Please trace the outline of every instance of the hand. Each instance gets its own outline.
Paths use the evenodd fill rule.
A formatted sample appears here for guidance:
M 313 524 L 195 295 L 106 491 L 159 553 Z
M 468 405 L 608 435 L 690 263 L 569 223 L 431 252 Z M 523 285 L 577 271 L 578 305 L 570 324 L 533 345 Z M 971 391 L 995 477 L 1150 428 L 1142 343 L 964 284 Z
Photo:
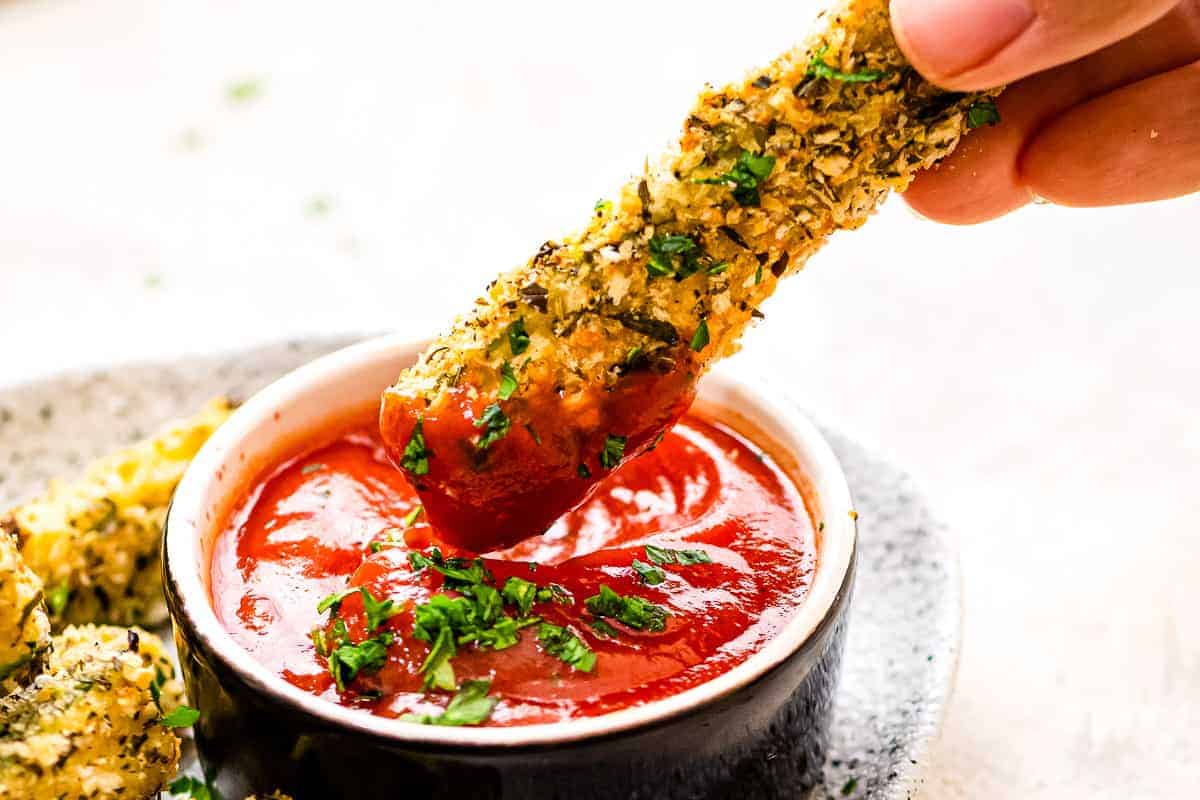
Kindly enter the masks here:
M 905 196 L 916 211 L 932 219 L 957 224 L 972 224 L 1001 216 L 1040 197 L 1060 205 L 1090 207 L 1160 200 L 1200 191 L 1200 0 L 892 0 L 892 23 L 900 46 L 917 69 L 931 81 L 951 89 L 966 90 L 1011 84 L 998 103 L 1002 123 L 975 131 L 949 159 L 916 180 Z

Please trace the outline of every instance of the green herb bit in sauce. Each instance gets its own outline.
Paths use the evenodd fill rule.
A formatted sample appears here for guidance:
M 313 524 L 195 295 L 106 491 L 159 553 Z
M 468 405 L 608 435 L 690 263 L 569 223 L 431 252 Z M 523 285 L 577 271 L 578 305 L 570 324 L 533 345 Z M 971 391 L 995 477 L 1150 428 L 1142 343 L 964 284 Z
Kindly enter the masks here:
M 530 337 L 526 331 L 524 318 L 522 317 L 513 322 L 508 326 L 506 331 L 511 353 L 514 356 L 519 355 L 527 349 L 530 343 Z
M 696 352 L 700 352 L 709 344 L 710 340 L 709 330 L 706 318 L 701 320 L 690 343 L 691 349 Z
M 735 165 L 726 173 L 712 177 L 697 179 L 695 183 L 708 184 L 725 184 L 733 186 L 732 196 L 742 206 L 758 206 L 760 202 L 760 187 L 767 179 L 773 170 L 776 160 L 773 156 L 762 154 L 755 154 L 747 150 L 742 150 Z
M 434 688 L 450 691 L 454 689 L 456 679 L 450 660 L 456 653 L 455 639 L 450 627 L 442 627 L 432 642 L 431 650 L 419 670 L 423 675 L 423 687 L 427 690 Z
M 341 602 L 359 589 L 356 587 L 350 587 L 341 591 L 333 593 L 325 597 L 318 604 L 317 611 L 320 615 L 330 610 L 334 616 L 340 611 Z
M 193 726 L 198 720 L 200 716 L 200 712 L 196 709 L 185 705 L 181 705 L 161 717 L 160 722 L 163 726 L 171 728 L 184 728 Z
M 1001 116 L 995 103 L 987 101 L 978 101 L 967 109 L 967 125 L 969 129 L 973 129 L 985 126 L 995 126 L 1001 122 Z
M 512 369 L 510 362 L 505 361 L 502 366 L 500 372 L 501 376 L 498 393 L 499 400 L 509 400 L 519 387 L 518 381 Z
M 473 423 L 476 428 L 484 428 L 484 432 L 476 443 L 476 448 L 481 451 L 487 450 L 492 444 L 507 435 L 511 427 L 511 421 L 504 413 L 498 403 L 494 403 L 485 408 L 482 415 Z
M 599 460 L 602 466 L 606 469 L 612 469 L 618 465 L 623 457 L 628 437 L 609 434 L 606 439 L 604 446 L 600 453 Z
M 597 656 L 585 643 L 569 630 L 563 627 L 543 622 L 538 631 L 539 641 L 546 653 L 556 657 L 576 670 L 583 672 L 591 672 L 595 667 Z
M 825 62 L 824 58 L 829 49 L 829 45 L 823 45 L 817 52 L 810 63 L 808 73 L 809 77 L 816 77 L 850 83 L 865 83 L 877 81 L 890 75 L 887 71 L 862 70 L 855 72 L 844 72 L 836 69 Z
M 706 551 L 698 549 L 678 550 L 657 547 L 652 545 L 646 545 L 645 550 L 647 558 L 657 564 L 663 565 L 676 564 L 683 566 L 712 563 L 712 559 Z
M 325 465 L 320 463 L 310 463 L 301 468 L 301 475 L 308 475 L 325 468 Z
M 593 617 L 586 621 L 598 635 L 608 638 L 616 638 L 618 635 L 618 631 L 602 619 Z
M 617 620 L 631 628 L 641 631 L 659 632 L 665 630 L 668 612 L 662 607 L 635 596 L 621 596 L 606 585 L 601 584 L 599 594 L 586 599 L 585 606 L 593 615 Z
M 665 580 L 665 573 L 660 569 L 635 558 L 632 563 L 632 567 L 646 585 L 657 585 L 661 583 Z
M 444 558 L 439 548 L 433 546 L 426 555 L 416 551 L 409 553 L 408 558 L 411 568 L 418 572 L 427 567 L 431 567 L 444 576 L 446 588 L 457 590 L 493 581 L 493 576 L 483 563 L 482 559 Z
M 447 706 L 444 712 L 439 715 L 417 714 L 407 714 L 400 717 L 401 721 L 427 725 L 458 726 L 477 725 L 487 721 L 499 699 L 489 695 L 491 682 L 487 680 L 465 681 Z
M 515 576 L 508 578 L 502 590 L 502 596 L 504 601 L 516 607 L 522 616 L 527 616 L 538 596 L 538 586 L 534 583 Z
M 558 604 L 569 605 L 573 604 L 574 599 L 570 592 L 559 584 L 551 583 L 546 586 L 538 589 L 537 598 L 537 602 L 552 602 Z
M 577 472 L 578 477 L 582 479 L 589 479 L 591 476 L 591 471 L 586 465 L 582 463 L 578 465 Z
M 345 691 L 346 686 L 361 672 L 370 673 L 380 670 L 385 663 L 387 650 L 394 640 L 393 634 L 386 632 L 357 644 L 341 643 L 328 657 L 329 670 L 339 691 Z
M 433 454 L 427 449 L 423 431 L 423 416 L 419 416 L 401 458 L 401 467 L 414 476 L 422 476 L 429 473 L 429 459 Z
M 373 632 L 382 626 L 386 621 L 400 613 L 401 609 L 395 606 L 394 600 L 388 599 L 377 601 L 366 586 L 359 589 L 361 595 L 367 620 L 367 628 L 369 632 Z

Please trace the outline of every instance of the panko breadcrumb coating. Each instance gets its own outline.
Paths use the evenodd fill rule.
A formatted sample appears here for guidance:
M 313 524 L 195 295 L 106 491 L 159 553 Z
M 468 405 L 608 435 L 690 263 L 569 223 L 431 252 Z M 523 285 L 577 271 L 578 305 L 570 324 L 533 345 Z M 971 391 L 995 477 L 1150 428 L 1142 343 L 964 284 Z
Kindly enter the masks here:
M 179 705 L 183 692 L 159 639 L 143 630 L 89 625 L 69 627 L 54 639 L 46 670 L 28 686 L 0 701 L 0 800 L 95 800 L 114 798 L 141 800 L 154 796 L 178 770 L 180 738 L 160 722 L 163 713 Z
M 28 568 L 19 552 L 18 546 L 10 531 L 0 525 L 0 695 L 6 694 L 27 683 L 40 668 L 50 644 L 50 626 L 44 606 L 42 581 Z
M 231 404 L 221 397 L 208 403 L 196 416 L 169 424 L 159 434 L 105 457 L 90 466 L 80 480 L 52 481 L 45 496 L 14 509 L 5 524 L 16 532 L 26 563 L 42 578 L 52 623 L 57 631 L 67 624 L 94 622 L 153 625 L 166 618 L 162 598 L 159 553 L 162 527 L 170 497 L 193 456 L 231 411 Z
M 843 0 L 823 14 L 817 31 L 809 40 L 733 85 L 704 91 L 685 121 L 678 145 L 627 185 L 613 201 L 600 201 L 582 233 L 547 243 L 526 264 L 494 281 L 469 314 L 458 319 L 384 395 L 380 426 L 392 456 L 417 485 L 431 523 L 447 541 L 481 551 L 539 533 L 584 497 L 606 472 L 649 448 L 692 402 L 696 381 L 716 360 L 737 351 L 738 339 L 782 278 L 799 271 L 835 230 L 859 228 L 893 190 L 905 190 L 916 173 L 951 153 L 968 127 L 995 123 L 994 93 L 949 93 L 927 82 L 907 62 L 892 36 L 887 0 Z

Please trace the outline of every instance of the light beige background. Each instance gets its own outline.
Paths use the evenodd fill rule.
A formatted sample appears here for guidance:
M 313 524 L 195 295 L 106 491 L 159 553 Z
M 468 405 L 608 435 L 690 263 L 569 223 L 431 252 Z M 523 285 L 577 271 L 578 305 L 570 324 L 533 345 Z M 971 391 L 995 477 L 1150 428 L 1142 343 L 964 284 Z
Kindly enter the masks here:
M 774 2 L 735 5 L 693 2 L 523 3 L 68 2 L 0 1 L 0 381 L 11 382 L 81 364 L 208 350 L 302 332 L 438 327 L 498 270 L 522 260 L 544 239 L 568 230 L 673 133 L 700 81 L 727 78 L 783 49 L 804 30 L 811 4 Z M 770 304 L 767 323 L 749 338 L 742 366 L 784 378 L 813 411 L 889 453 L 916 473 L 960 540 L 965 577 L 966 637 L 958 692 L 923 795 L 927 798 L 1195 797 L 1200 709 L 1200 198 L 1154 206 L 1089 212 L 1037 207 L 983 228 L 958 230 L 917 221 L 896 202 L 862 233 L 840 238 Z M 231 104 L 225 88 L 245 78 L 262 82 L 254 102 Z

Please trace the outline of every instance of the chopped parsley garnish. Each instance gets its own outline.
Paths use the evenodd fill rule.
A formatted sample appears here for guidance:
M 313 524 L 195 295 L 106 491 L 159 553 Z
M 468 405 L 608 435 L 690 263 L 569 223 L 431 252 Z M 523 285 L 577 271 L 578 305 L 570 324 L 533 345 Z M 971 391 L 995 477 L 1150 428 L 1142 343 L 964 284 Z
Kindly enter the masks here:
M 595 202 L 594 209 L 597 215 L 602 215 L 608 212 L 612 206 L 612 202 L 606 199 L 602 199 Z
M 429 473 L 429 459 L 433 454 L 427 449 L 423 431 L 423 416 L 419 416 L 404 450 L 400 466 L 414 476 L 422 476 Z
M 169 783 L 167 787 L 168 794 L 175 796 L 183 796 L 192 800 L 219 800 L 219 796 L 214 787 L 205 781 L 191 776 L 182 776 Z
M 646 266 L 649 277 L 662 277 L 674 275 L 677 280 L 681 280 L 695 273 L 701 269 L 700 259 L 703 254 L 699 245 L 689 236 L 677 234 L 654 235 L 649 242 L 650 253 Z
M 372 673 L 382 668 L 386 659 L 387 648 L 395 641 L 393 634 L 385 632 L 357 644 L 352 644 L 347 641 L 334 649 L 328 658 L 329 669 L 339 690 L 344 691 L 347 685 L 361 672 Z
M 841 789 L 841 796 L 848 796 L 856 790 L 858 781 L 856 777 L 849 777 Z
M 318 603 L 317 610 L 320 615 L 330 610 L 334 616 L 339 612 L 342 601 L 359 590 L 357 587 L 349 587 L 341 591 L 333 593 L 325 597 Z
M 761 263 L 757 266 L 756 270 L 754 282 L 755 285 L 761 284 L 763 277 L 763 267 Z
M 679 550 L 658 547 L 651 545 L 646 545 L 645 550 L 647 558 L 657 564 L 664 565 L 675 564 L 683 566 L 712 563 L 712 559 L 706 551 L 697 549 Z
M 1001 122 L 1001 116 L 995 103 L 988 101 L 978 101 L 967 109 L 967 123 L 969 130 L 985 126 L 995 126 Z
M 543 622 L 538 629 L 539 641 L 546 653 L 556 657 L 576 670 L 583 672 L 591 672 L 595 667 L 597 656 L 586 644 L 567 628 Z
M 345 691 L 347 685 L 361 672 L 374 672 L 382 667 L 386 659 L 387 647 L 393 643 L 395 636 L 389 632 L 384 632 L 357 644 L 351 643 L 346 622 L 337 616 L 345 599 L 356 593 L 361 595 L 366 616 L 366 625 L 368 633 L 375 631 L 389 619 L 401 612 L 390 598 L 378 602 L 366 587 L 353 587 L 331 594 L 320 601 L 317 608 L 319 614 L 328 611 L 335 617 L 329 636 L 319 627 L 313 630 L 311 638 L 317 653 L 327 657 L 329 671 L 339 691 Z
M 46 592 L 45 596 L 46 604 L 53 617 L 61 617 L 70 599 L 70 588 L 68 583 L 64 580 Z
M 326 465 L 319 463 L 310 463 L 301 468 L 301 475 L 309 475 L 324 468 Z
M 579 478 L 584 479 L 589 479 L 591 476 L 591 470 L 584 464 L 582 463 L 577 466 L 577 474 Z
M 373 632 L 382 626 L 386 621 L 400 613 L 401 609 L 395 606 L 394 600 L 388 599 L 377 601 L 366 587 L 359 587 L 367 620 L 367 628 L 369 632 Z
M 719 262 L 708 267 L 706 271 L 708 275 L 715 276 L 723 273 L 728 270 L 729 266 L 730 266 L 728 262 Z
M 659 632 L 665 629 L 668 612 L 662 607 L 635 596 L 621 596 L 606 585 L 601 584 L 600 593 L 585 600 L 585 606 L 594 616 L 614 619 L 636 630 Z
M 416 551 L 409 553 L 408 558 L 410 565 L 414 571 L 418 571 L 431 566 L 445 577 L 445 586 L 449 589 L 461 589 L 492 581 L 492 576 L 481 559 L 445 558 L 438 547 L 431 547 L 427 555 Z
M 538 588 L 535 583 L 514 576 L 507 579 L 502 591 L 502 597 L 504 601 L 516 607 L 522 616 L 527 616 L 533 604 L 537 600 Z
M 423 687 L 427 690 L 433 688 L 449 691 L 454 689 L 456 679 L 450 660 L 456 653 L 453 631 L 448 627 L 442 627 L 432 642 L 430 651 L 420 670 L 424 676 Z
M 407 528 L 415 524 L 418 519 L 423 512 L 423 505 L 418 504 L 405 516 L 402 522 L 404 527 Z
M 515 356 L 525 352 L 530 343 L 530 338 L 525 328 L 525 322 L 523 316 L 509 325 L 507 329 L 507 338 L 509 343 L 511 354 Z
M 869 83 L 886 77 L 890 74 L 886 71 L 861 70 L 856 72 L 844 72 L 836 69 L 825 62 L 824 58 L 829 49 L 829 45 L 823 45 L 816 53 L 810 63 L 808 73 L 809 77 L 816 77 L 850 83 Z
M 486 407 L 479 419 L 475 420 L 473 424 L 477 428 L 484 428 L 483 432 L 476 444 L 476 448 L 481 451 L 486 450 L 495 442 L 507 435 L 511 427 L 511 421 L 504 413 L 497 402 Z
M 516 377 L 512 369 L 510 362 L 505 361 L 502 366 L 500 372 L 501 376 L 498 393 L 499 400 L 508 400 L 516 391 L 519 385 Z
M 618 635 L 618 631 L 602 619 L 594 617 L 588 620 L 588 623 L 597 634 L 609 638 L 616 638 Z
M 632 567 L 646 585 L 657 585 L 661 583 L 665 580 L 665 573 L 660 569 L 635 558 L 632 563 Z
M 458 726 L 477 725 L 487 720 L 498 701 L 496 697 L 488 695 L 491 683 L 489 680 L 465 681 L 442 713 L 438 715 L 407 714 L 400 717 L 401 721 L 427 725 Z
M 760 202 L 760 186 L 770 176 L 776 162 L 775 157 L 764 154 L 755 154 L 747 150 L 742 150 L 735 165 L 726 173 L 716 176 L 698 179 L 694 182 L 704 184 L 731 184 L 733 188 L 733 198 L 742 206 L 758 206 Z
M 183 728 L 190 727 L 196 723 L 200 716 L 200 712 L 196 709 L 185 705 L 181 705 L 161 717 L 160 722 L 163 726 L 171 728 Z
M 415 552 L 409 554 L 410 563 L 418 570 L 430 567 L 445 575 L 445 586 L 461 593 L 458 597 L 442 594 L 433 595 L 427 603 L 417 605 L 414 612 L 413 638 L 430 643 L 431 651 L 421 668 L 426 688 L 453 689 L 455 678 L 450 662 L 459 646 L 474 644 L 499 650 L 518 644 L 520 629 L 541 621 L 538 616 L 528 616 L 533 603 L 559 599 L 551 587 L 540 588 L 531 582 L 514 576 L 507 580 L 501 592 L 494 587 L 494 579 L 481 560 L 445 559 L 439 550 L 433 547 L 428 555 Z M 515 618 L 505 613 L 505 603 L 517 608 L 520 617 Z
M 612 469 L 618 465 L 623 457 L 628 437 L 609 434 L 601 451 L 599 458 L 601 465 L 606 469 Z
M 691 349 L 696 352 L 700 352 L 709 344 L 710 340 L 709 331 L 706 318 L 701 320 L 691 340 L 690 345 Z

